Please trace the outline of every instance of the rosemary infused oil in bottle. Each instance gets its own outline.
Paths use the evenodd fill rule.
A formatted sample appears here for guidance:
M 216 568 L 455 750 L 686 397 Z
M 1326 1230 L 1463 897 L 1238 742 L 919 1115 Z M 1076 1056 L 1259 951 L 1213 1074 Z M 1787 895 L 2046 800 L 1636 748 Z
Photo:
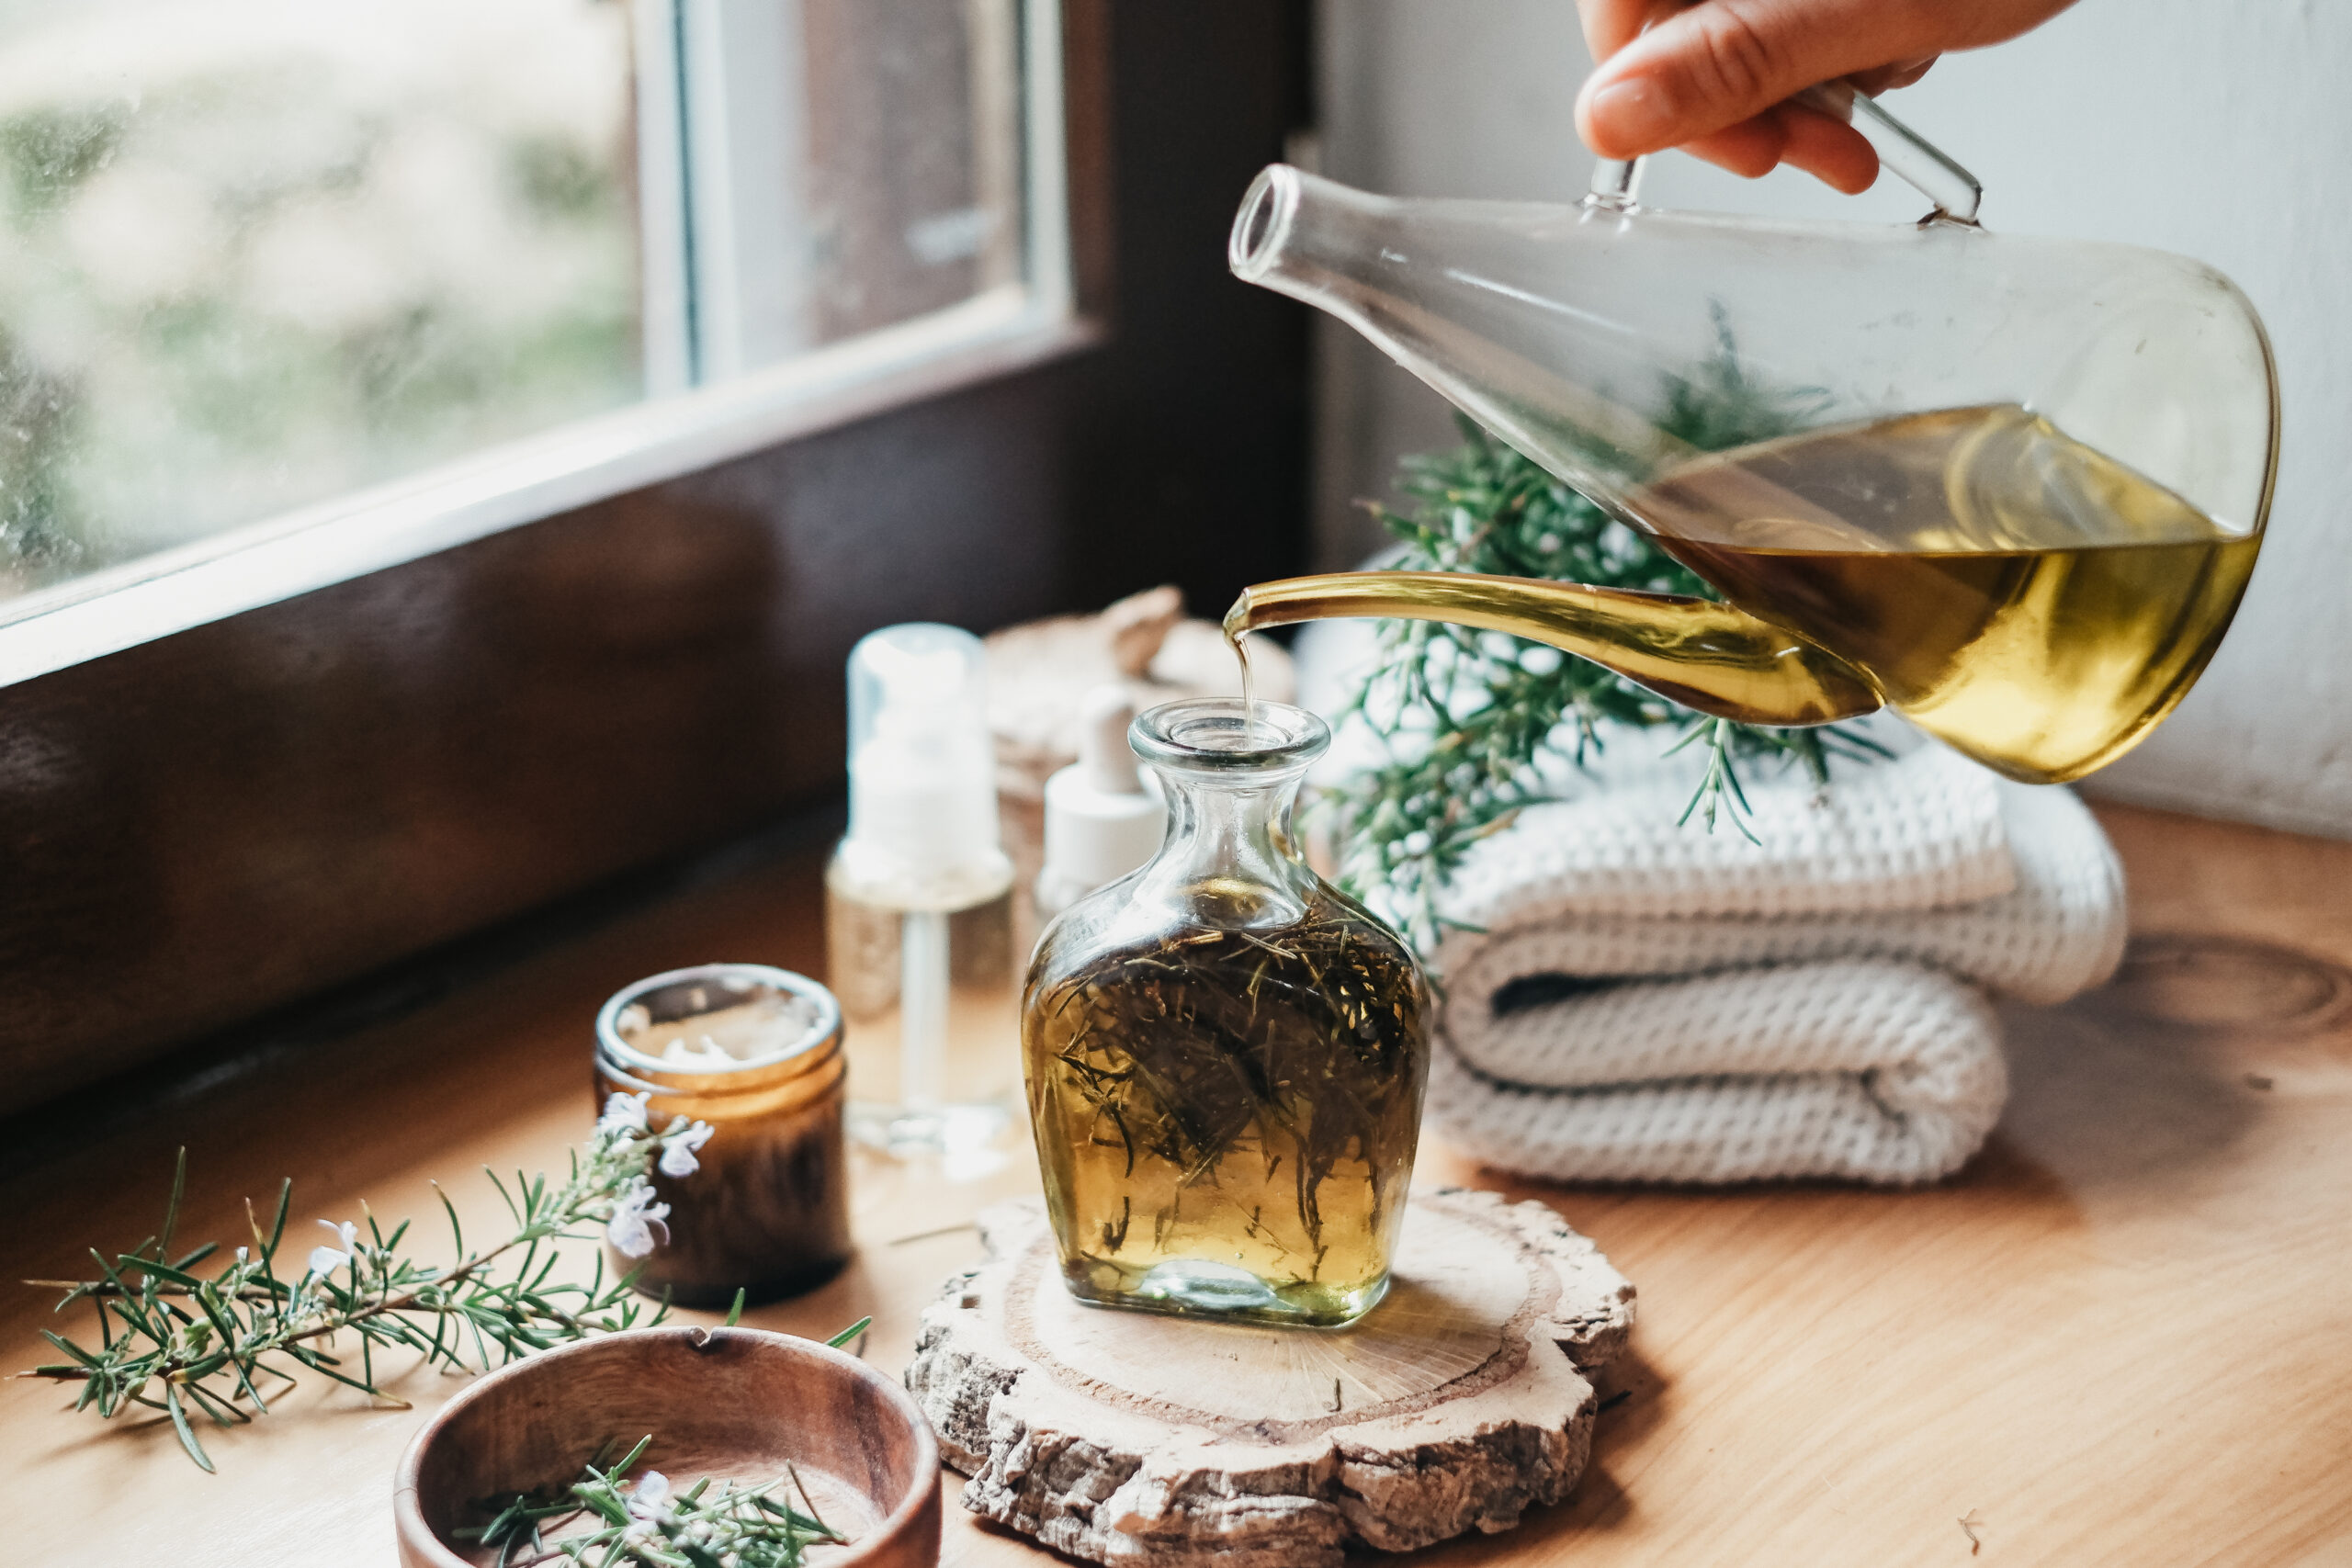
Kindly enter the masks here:
M 1373 915 L 1317 877 L 1296 852 L 1288 822 L 1302 776 L 1330 739 L 1320 719 L 1289 705 L 1202 699 L 1161 705 L 1134 722 L 1134 750 L 1159 776 L 1170 806 L 1169 834 L 1152 863 L 1070 907 L 1041 937 L 1023 998 L 1023 1032 L 1027 1093 L 1066 1285 L 1083 1301 L 1162 1313 L 1310 1325 L 1345 1325 L 1370 1310 L 1384 1295 L 1415 1153 L 1428 1058 L 1429 992 L 1411 951 Z

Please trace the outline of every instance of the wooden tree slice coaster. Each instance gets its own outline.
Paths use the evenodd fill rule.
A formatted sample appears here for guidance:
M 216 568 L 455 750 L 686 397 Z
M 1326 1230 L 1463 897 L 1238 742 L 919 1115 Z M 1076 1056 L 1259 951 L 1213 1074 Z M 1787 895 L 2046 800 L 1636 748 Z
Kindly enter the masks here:
M 997 1206 L 980 1217 L 990 1261 L 949 1283 L 925 1313 L 907 1384 L 934 1425 L 945 1460 L 968 1477 L 966 1507 L 1079 1557 L 1138 1568 L 1215 1563 L 1220 1568 L 1336 1568 L 1350 1540 L 1391 1551 L 1416 1549 L 1471 1529 L 1508 1529 L 1530 1504 L 1558 1501 L 1587 1462 L 1597 1402 L 1586 1375 L 1622 1350 L 1632 1322 L 1634 1289 L 1589 1242 L 1540 1203 L 1507 1204 L 1491 1193 L 1453 1188 L 1411 1199 L 1391 1289 L 1385 1303 L 1350 1329 L 1318 1330 L 1220 1325 L 1080 1305 L 1063 1289 L 1043 1207 L 1033 1201 Z

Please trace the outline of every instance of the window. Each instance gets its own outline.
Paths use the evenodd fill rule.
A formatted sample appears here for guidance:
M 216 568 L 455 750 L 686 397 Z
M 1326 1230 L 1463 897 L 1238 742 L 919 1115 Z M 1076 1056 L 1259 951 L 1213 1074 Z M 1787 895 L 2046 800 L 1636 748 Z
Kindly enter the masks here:
M 1035 0 L 0 0 L 0 682 L 35 674 L 695 468 L 1076 340 L 1066 276 L 1056 6 Z
M 841 663 L 859 636 L 890 621 L 944 618 L 979 629 L 1177 581 L 1199 607 L 1303 567 L 1307 343 L 1303 309 L 1229 278 L 1223 243 L 1238 195 L 1306 117 L 1307 0 L 1212 0 L 1174 7 L 1066 0 L 1020 35 L 1019 287 L 989 287 L 925 313 L 822 342 L 781 362 L 653 395 L 0 603 L 0 650 L 11 672 L 52 671 L 0 687 L 0 1113 L 186 1050 L 38 1120 L 74 1127 L 264 1039 L 332 1040 L 353 1013 L 401 1003 L 440 958 L 380 993 L 342 997 L 285 1036 L 264 1016 L 453 941 L 492 963 L 510 938 L 473 934 L 574 894 L 608 911 L 638 874 L 820 804 L 840 788 Z M 1072 263 L 1084 323 L 1059 301 L 1064 118 Z M 867 153 L 913 192 L 912 161 L 877 135 Z M 634 94 L 650 95 L 638 33 L 647 14 L 628 15 Z M 928 55 L 891 49 L 886 33 L 864 45 L 894 69 Z M 859 0 L 841 16 L 918 9 L 914 0 Z M 23 5 L 0 0 L 0 41 Z M 811 0 L 798 38 L 822 40 Z M 657 322 L 641 306 L 635 353 Z M 874 245 L 907 226 L 876 220 Z

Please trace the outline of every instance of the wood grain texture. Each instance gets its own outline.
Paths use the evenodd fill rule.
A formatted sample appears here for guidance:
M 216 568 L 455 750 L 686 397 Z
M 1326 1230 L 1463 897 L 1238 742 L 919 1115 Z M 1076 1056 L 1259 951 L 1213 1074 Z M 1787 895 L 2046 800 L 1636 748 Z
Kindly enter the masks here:
M 996 1206 L 979 1218 L 989 1262 L 948 1285 L 926 1312 L 907 1381 L 937 1430 L 947 1462 L 970 1476 L 963 1506 L 1080 1558 L 1132 1568 L 1339 1568 L 1350 1544 L 1407 1551 L 1468 1531 L 1510 1529 L 1530 1506 L 1558 1502 L 1587 1462 L 1597 1401 L 1588 1377 L 1623 1349 L 1633 1319 L 1633 1288 L 1543 1203 L 1504 1204 L 1490 1192 L 1443 1188 L 1412 1199 L 1387 1298 L 1359 1324 L 1325 1331 L 1215 1324 L 1090 1308 L 1063 1290 L 1045 1210 L 1034 1201 Z
M 639 1329 L 558 1348 L 481 1378 L 454 1397 L 420 1428 L 393 1477 L 394 1522 L 402 1568 L 463 1568 L 497 1560 L 499 1553 L 458 1540 L 455 1531 L 487 1522 L 484 1500 L 571 1483 L 592 1449 L 607 1438 L 623 1449 L 650 1435 L 655 1439 L 631 1475 L 660 1470 L 681 1493 L 703 1479 L 745 1486 L 764 1485 L 790 1474 L 820 1517 L 849 1540 L 847 1547 L 820 1554 L 826 1568 L 930 1568 L 938 1562 L 940 1521 L 936 1445 L 922 1415 L 895 1382 L 867 1365 L 820 1344 L 759 1330 L 677 1326 Z
M 1804 1184 L 1712 1194 L 1534 1187 L 1491 1179 L 1457 1153 L 1425 1145 L 1422 1173 L 1542 1201 L 1597 1243 L 1642 1292 L 1640 1326 L 1601 1377 L 1592 1458 L 1576 1495 L 1506 1532 L 1430 1547 L 1415 1564 L 1600 1568 L 2227 1564 L 2231 1568 L 2352 1562 L 2352 846 L 2103 807 L 2129 872 L 2140 945 L 2116 985 L 2060 1010 L 2007 1010 L 2015 1094 L 1988 1150 L 1952 1182 L 1911 1194 Z M 443 1179 L 473 1234 L 498 1212 L 476 1166 L 554 1166 L 587 1128 L 582 1092 L 594 1007 L 619 984 L 662 968 L 723 956 L 820 970 L 817 864 L 809 859 L 758 871 L 535 958 L 410 1018 L 245 1084 L 227 1086 L 0 1187 L 0 1279 L 70 1274 L 86 1245 L 126 1246 L 153 1229 L 178 1143 L 191 1147 L 185 1235 L 232 1235 L 243 1198 L 296 1178 L 296 1220 L 434 1213 L 429 1177 Z M 47 1383 L 0 1382 L 0 1443 L 20 1498 L 9 1554 L 22 1562 L 390 1565 L 390 1472 L 421 1420 L 461 1382 L 425 1373 L 399 1382 L 415 1410 L 373 1409 L 346 1391 L 314 1390 L 251 1428 L 209 1437 L 220 1475 L 197 1472 L 162 1427 L 105 1427 Z M 920 1313 L 944 1280 L 980 1260 L 972 1219 L 987 1203 L 1035 1189 L 1019 1162 L 977 1184 L 861 1168 L 854 1210 L 863 1251 L 841 1278 L 806 1299 L 747 1314 L 753 1325 L 820 1337 L 874 1312 L 868 1360 L 894 1374 L 910 1361 Z M 954 1568 L 1041 1568 L 1054 1558 L 956 1506 L 963 1480 L 949 1474 L 944 1562 Z M 0 1347 L 37 1361 L 52 1297 L 0 1292 Z M 371 1135 L 344 1134 L 363 1110 Z

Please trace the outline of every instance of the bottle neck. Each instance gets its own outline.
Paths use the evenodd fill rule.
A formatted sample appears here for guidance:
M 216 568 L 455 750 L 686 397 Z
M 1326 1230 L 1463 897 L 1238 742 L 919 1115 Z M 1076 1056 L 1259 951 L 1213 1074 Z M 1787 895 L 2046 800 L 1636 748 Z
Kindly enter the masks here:
M 1283 925 L 1302 918 L 1315 879 L 1296 851 L 1291 821 L 1305 768 L 1294 766 L 1247 772 L 1199 772 L 1163 766 L 1159 773 L 1168 796 L 1169 826 L 1160 852 L 1144 873 L 1134 896 L 1141 902 L 1182 904 L 1201 922 L 1226 928 Z

